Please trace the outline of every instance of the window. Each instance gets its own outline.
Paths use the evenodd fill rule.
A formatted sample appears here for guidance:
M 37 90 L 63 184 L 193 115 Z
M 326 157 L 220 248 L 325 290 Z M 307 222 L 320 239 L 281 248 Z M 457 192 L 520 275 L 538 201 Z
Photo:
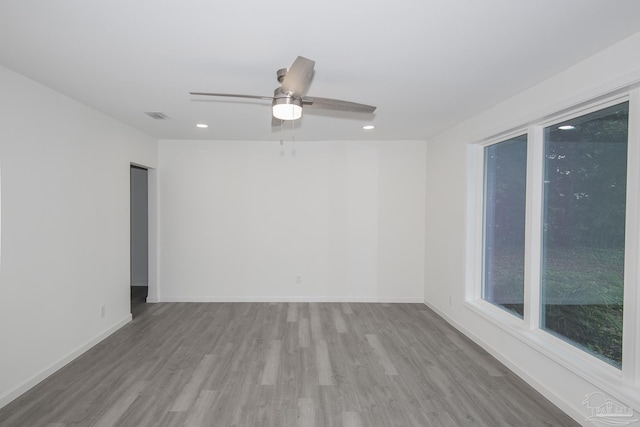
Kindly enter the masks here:
M 634 214 L 639 198 L 629 189 L 638 188 L 640 174 L 628 174 L 634 181 L 627 186 L 627 163 L 631 156 L 640 156 L 640 148 L 630 144 L 630 128 L 634 133 L 638 127 L 630 127 L 630 101 L 620 95 L 616 101 L 602 102 L 598 105 L 546 121 L 544 125 L 532 123 L 527 132 L 511 138 L 476 146 L 470 150 L 481 170 L 469 175 L 470 183 L 477 188 L 471 205 L 483 216 L 470 217 L 475 236 L 482 237 L 469 246 L 472 252 L 473 291 L 467 295 L 477 303 L 472 304 L 497 323 L 511 325 L 513 332 L 534 330 L 535 342 L 555 357 L 565 358 L 571 355 L 595 362 L 591 355 L 618 369 L 623 369 L 623 309 L 625 302 L 625 280 L 635 280 L 635 269 L 627 270 L 633 277 L 625 277 L 625 260 L 637 259 L 638 253 L 624 253 L 640 247 L 635 223 L 626 220 Z M 625 329 L 630 367 L 625 375 L 629 376 L 640 357 L 633 352 L 637 325 L 628 325 Z M 631 99 L 640 99 L 640 93 L 635 93 Z M 627 295 L 636 295 L 635 291 L 628 289 Z M 627 304 L 635 308 L 635 298 Z
M 543 233 L 541 279 L 541 327 L 591 352 L 620 368 L 622 361 L 622 327 L 624 264 L 628 124 L 628 103 L 624 103 L 544 128 L 544 148 Z
M 523 135 L 484 148 L 484 251 L 483 258 L 484 270 L 482 298 L 521 317 L 524 312 L 524 267 L 526 190 L 527 144 L 527 136 Z

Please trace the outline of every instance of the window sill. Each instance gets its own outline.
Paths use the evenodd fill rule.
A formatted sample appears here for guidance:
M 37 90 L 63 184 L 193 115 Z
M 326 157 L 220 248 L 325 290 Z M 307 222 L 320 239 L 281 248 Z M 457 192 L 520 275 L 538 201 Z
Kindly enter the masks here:
M 549 359 L 588 382 L 600 390 L 637 408 L 640 407 L 640 390 L 633 385 L 633 380 L 629 378 L 624 378 L 622 371 L 590 354 L 543 330 L 526 328 L 524 320 L 501 309 L 483 300 L 465 301 L 464 306 L 473 312 Z

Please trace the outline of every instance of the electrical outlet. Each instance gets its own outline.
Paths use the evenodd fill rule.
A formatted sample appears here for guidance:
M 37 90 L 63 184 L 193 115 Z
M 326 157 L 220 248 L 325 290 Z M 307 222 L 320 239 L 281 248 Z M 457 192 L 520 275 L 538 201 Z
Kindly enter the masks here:
M 106 315 L 106 307 L 105 305 L 101 305 L 100 310 L 100 314 L 101 318 L 104 318 Z
M 299 275 L 297 276 L 296 277 L 296 284 L 300 284 L 302 283 L 302 279 L 300 275 Z

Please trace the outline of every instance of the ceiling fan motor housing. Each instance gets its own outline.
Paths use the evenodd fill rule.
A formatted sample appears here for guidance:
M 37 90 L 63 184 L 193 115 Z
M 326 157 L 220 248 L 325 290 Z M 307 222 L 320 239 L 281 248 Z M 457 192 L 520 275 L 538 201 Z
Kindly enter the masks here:
M 288 68 L 283 68 L 278 70 L 277 71 L 277 81 L 280 83 L 282 83 L 288 71 Z
M 274 97 L 272 103 L 273 116 L 281 120 L 295 120 L 300 118 L 302 114 L 302 99 L 282 92 L 281 88 L 276 88 L 274 91 Z

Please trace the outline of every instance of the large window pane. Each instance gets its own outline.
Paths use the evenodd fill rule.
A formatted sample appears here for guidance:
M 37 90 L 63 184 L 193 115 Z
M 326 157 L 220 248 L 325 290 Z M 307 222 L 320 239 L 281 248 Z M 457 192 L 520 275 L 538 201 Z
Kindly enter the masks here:
M 615 366 L 620 367 L 622 362 L 622 328 L 627 156 L 628 126 L 628 103 L 624 103 L 545 128 L 545 166 L 542 289 L 541 327 L 598 356 Z
M 485 148 L 484 239 L 484 267 L 483 298 L 492 303 L 522 317 L 524 312 L 523 296 L 524 292 L 524 261 L 526 189 L 527 138 L 523 135 Z

